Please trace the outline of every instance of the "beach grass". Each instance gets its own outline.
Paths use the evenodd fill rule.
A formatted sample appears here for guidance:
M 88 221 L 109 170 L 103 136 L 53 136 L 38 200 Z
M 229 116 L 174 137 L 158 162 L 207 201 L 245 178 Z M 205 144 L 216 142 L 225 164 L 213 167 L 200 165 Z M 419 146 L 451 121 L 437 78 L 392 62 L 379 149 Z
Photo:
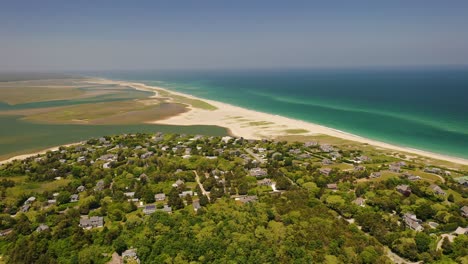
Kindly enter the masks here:
M 251 121 L 253 122 L 249 122 L 248 125 L 253 126 L 265 126 L 274 124 L 273 122 L 265 121 Z
M 183 96 L 174 94 L 164 90 L 158 89 L 156 89 L 159 95 L 163 97 L 167 97 L 172 99 L 173 102 L 185 104 L 189 105 L 195 108 L 206 110 L 215 110 L 218 108 L 204 101 Z
M 292 135 L 299 134 L 304 134 L 309 132 L 308 130 L 304 129 L 287 129 L 283 131 L 288 134 L 294 134 Z

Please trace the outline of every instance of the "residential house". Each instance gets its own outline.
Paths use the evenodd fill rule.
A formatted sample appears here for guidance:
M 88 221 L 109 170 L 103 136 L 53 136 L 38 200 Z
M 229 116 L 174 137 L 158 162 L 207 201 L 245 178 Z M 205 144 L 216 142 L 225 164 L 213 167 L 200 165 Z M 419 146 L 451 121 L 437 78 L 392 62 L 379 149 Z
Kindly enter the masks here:
M 172 187 L 177 188 L 183 185 L 184 183 L 185 182 L 179 179 L 173 184 L 172 183 Z
M 370 162 L 371 160 L 372 159 L 367 156 L 362 155 L 356 158 L 356 159 L 361 162 Z
M 326 144 L 322 144 L 321 143 L 320 148 L 322 152 L 328 152 L 326 153 L 334 151 L 334 148 L 330 145 Z
M 432 183 L 429 187 L 435 194 L 445 196 L 446 194 L 446 192 L 442 190 L 440 186 L 433 184 Z
M 438 168 L 428 167 L 427 167 L 423 170 L 426 172 L 436 174 L 442 174 L 442 170 Z
M 403 217 L 403 219 L 405 223 L 409 228 L 419 232 L 419 231 L 423 231 L 424 229 L 421 224 L 422 222 L 421 220 L 416 217 L 417 216 L 411 213 L 405 213 Z
M 193 191 L 189 190 L 190 191 L 184 191 L 180 194 L 179 195 L 180 198 L 183 198 L 187 196 L 188 195 L 193 196 Z
M 321 173 L 328 176 L 331 172 L 332 170 L 332 168 L 322 168 L 319 170 L 320 172 Z
M 400 173 L 401 169 L 401 166 L 398 164 L 397 164 L 393 163 L 395 164 L 390 164 L 389 166 L 389 170 L 396 173 Z
M 99 191 L 103 190 L 105 185 L 104 180 L 99 180 L 96 184 L 95 188 L 94 189 L 95 191 Z
M 157 193 L 159 194 L 155 194 L 155 200 L 158 201 L 163 201 L 167 198 L 166 197 L 165 193 Z
M 245 204 L 246 203 L 255 202 L 259 199 L 258 198 L 256 195 L 253 195 L 249 196 L 242 196 L 235 198 L 235 200 Z
M 257 181 L 257 185 L 262 186 L 271 186 L 272 184 L 272 183 L 271 179 L 267 178 L 264 178 L 264 179 Z
M 82 192 L 86 190 L 86 188 L 82 185 L 78 187 L 77 188 L 77 192 Z
M 48 226 L 44 224 L 40 224 L 36 229 L 36 232 L 41 232 L 49 229 L 49 226 Z
M 201 204 L 200 206 L 199 200 L 194 200 L 192 203 L 192 204 L 194 211 L 198 211 L 201 207 Z
M 126 197 L 132 199 L 130 198 L 134 198 L 135 192 L 125 192 L 124 194 Z
M 140 158 L 142 159 L 146 159 L 154 155 L 154 153 L 150 151 L 151 152 L 147 152 L 141 155 Z
M 322 161 L 322 165 L 330 165 L 334 163 L 330 160 L 330 159 L 324 158 Z
M 156 205 L 152 204 L 153 205 L 146 205 L 144 209 L 143 208 L 143 213 L 147 215 L 151 214 L 155 212 L 156 212 Z
M 25 204 L 30 204 L 34 202 L 35 200 L 36 202 L 36 198 L 32 196 L 33 197 L 29 197 L 24 203 Z
M 459 184 L 465 187 L 468 187 L 468 176 L 464 176 L 464 177 L 455 178 L 454 180 Z
M 456 235 L 468 235 L 468 227 L 463 228 L 459 226 L 454 232 Z
M 318 142 L 314 141 L 308 141 L 310 142 L 305 142 L 304 145 L 304 147 L 314 147 L 318 146 Z
M 398 185 L 396 188 L 397 191 L 406 196 L 409 196 L 411 193 L 411 188 L 407 185 Z
M 364 199 L 360 197 L 359 197 L 353 201 L 353 203 L 359 206 L 364 207 L 365 205 L 365 199 Z
M 72 194 L 70 197 L 70 202 L 78 202 L 79 198 L 79 195 L 77 194 Z
M 460 210 L 462 216 L 464 217 L 468 217 L 468 206 L 463 206 Z
M 172 213 L 172 208 L 166 204 L 165 204 L 163 208 L 158 210 L 168 213 Z
M 336 183 L 331 183 L 333 184 L 327 184 L 327 188 L 331 190 L 337 190 L 337 188 L 338 188 Z
M 25 212 L 24 213 L 28 211 L 29 211 L 30 207 L 30 204 L 26 204 L 21 207 L 21 212 Z
M 85 228 L 83 229 L 88 229 L 100 227 L 103 227 L 104 223 L 104 218 L 99 216 L 92 216 L 94 217 L 90 217 L 82 218 L 80 220 L 80 227 Z
M 128 249 L 123 252 L 122 251 L 121 257 L 122 255 L 122 260 L 126 263 L 130 260 L 134 260 L 135 262 L 139 264 L 140 262 L 140 261 L 138 257 L 135 249 Z
M 363 171 L 367 170 L 366 169 L 364 166 L 358 165 L 359 166 L 354 166 L 354 171 L 358 172 Z
M 407 178 L 408 180 L 413 181 L 417 181 L 421 179 L 421 177 L 420 176 L 416 176 L 409 173 L 404 173 L 402 176 Z
M 372 172 L 369 177 L 372 178 L 379 178 L 381 176 L 381 172 Z
M 250 169 L 249 173 L 251 176 L 258 177 L 264 177 L 268 175 L 267 171 L 266 169 L 258 168 L 254 168 Z

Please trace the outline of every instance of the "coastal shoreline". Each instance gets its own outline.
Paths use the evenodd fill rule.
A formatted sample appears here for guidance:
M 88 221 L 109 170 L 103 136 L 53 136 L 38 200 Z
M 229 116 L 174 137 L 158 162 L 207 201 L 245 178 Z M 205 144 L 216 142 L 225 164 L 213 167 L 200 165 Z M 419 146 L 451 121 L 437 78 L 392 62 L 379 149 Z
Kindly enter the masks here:
M 200 100 L 218 108 L 214 110 L 207 110 L 189 106 L 189 111 L 161 120 L 157 120 L 149 123 L 156 124 L 179 125 L 185 126 L 194 125 L 214 125 L 227 128 L 234 136 L 252 139 L 259 139 L 266 138 L 273 139 L 277 137 L 290 135 L 311 136 L 326 135 L 334 137 L 357 142 L 391 150 L 414 154 L 435 159 L 447 161 L 459 164 L 468 165 L 468 159 L 461 158 L 392 144 L 366 138 L 336 129 L 304 121 L 252 110 L 212 100 L 201 98 L 191 95 L 171 90 L 158 86 L 151 86 L 143 83 L 95 78 L 92 80 L 99 83 L 116 84 L 131 87 L 138 90 L 151 91 L 158 95 L 158 90 L 175 95 L 181 96 L 195 100 Z M 304 131 L 304 133 L 295 133 L 293 132 Z
M 166 94 L 184 97 L 190 99 L 205 102 L 215 107 L 217 109 L 204 109 L 185 104 L 189 110 L 183 113 L 163 119 L 147 122 L 149 124 L 156 124 L 186 126 L 197 125 L 212 125 L 226 128 L 231 136 L 242 137 L 248 139 L 274 139 L 279 137 L 292 136 L 319 136 L 324 135 L 369 145 L 376 147 L 399 152 L 413 154 L 434 159 L 446 161 L 463 165 L 468 165 L 468 159 L 461 158 L 392 144 L 366 138 L 343 131 L 304 121 L 267 113 L 252 110 L 212 100 L 197 97 L 192 95 L 174 91 L 158 86 L 152 86 L 142 83 L 119 80 L 114 80 L 90 77 L 87 82 L 92 83 L 107 84 L 111 84 L 130 87 L 137 90 L 153 92 L 154 94 L 148 98 L 168 98 L 169 101 L 174 101 Z M 9 158 L 0 162 L 1 165 L 13 160 L 19 160 L 59 149 L 60 146 L 56 146 L 28 154 L 24 154 Z M 70 146 L 82 143 L 80 142 L 63 145 Z
M 82 141 L 83 142 L 78 142 L 62 145 L 52 147 L 41 150 L 35 152 L 23 154 L 18 155 L 4 160 L 0 160 L 0 166 L 4 164 L 8 163 L 15 160 L 22 160 L 39 155 L 44 154 L 50 151 L 56 151 L 60 149 L 62 147 L 69 147 L 85 143 Z

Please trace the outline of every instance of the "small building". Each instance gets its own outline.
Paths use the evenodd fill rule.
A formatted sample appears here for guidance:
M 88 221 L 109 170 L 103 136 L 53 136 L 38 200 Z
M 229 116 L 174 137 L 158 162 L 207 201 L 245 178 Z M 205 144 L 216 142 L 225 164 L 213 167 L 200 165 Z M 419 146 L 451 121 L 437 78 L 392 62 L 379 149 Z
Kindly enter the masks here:
M 0 237 L 6 236 L 12 233 L 13 232 L 13 228 L 9 228 L 11 229 L 1 230 L 0 231 Z
M 446 194 L 446 192 L 441 189 L 441 187 L 435 184 L 431 184 L 429 187 L 435 194 L 445 196 Z
M 30 204 L 34 202 L 35 200 L 36 202 L 36 198 L 33 196 L 31 197 L 30 197 L 23 203 L 26 204 Z
M 310 142 L 305 142 L 304 145 L 304 147 L 314 147 L 318 146 L 318 142 L 314 141 L 308 141 Z
M 432 229 L 436 229 L 439 225 L 438 223 L 434 222 L 428 222 L 428 224 Z
M 81 156 L 77 158 L 77 162 L 81 162 L 79 163 L 86 161 L 86 158 L 83 156 Z
M 369 177 L 372 178 L 377 178 L 381 177 L 381 172 L 372 172 Z
M 77 188 L 77 192 L 82 192 L 86 190 L 86 188 L 82 185 L 78 187 Z
M 320 171 L 320 173 L 328 176 L 331 172 L 332 170 L 332 168 L 322 168 L 318 171 Z
M 327 189 L 333 190 L 337 190 L 338 188 L 336 183 L 330 183 L 332 184 L 327 184 Z
M 21 207 L 21 212 L 26 213 L 24 212 L 28 212 L 30 208 L 30 204 L 26 204 Z
M 255 195 L 250 195 L 252 196 L 242 196 L 235 198 L 235 200 L 245 204 L 246 203 L 256 202 L 258 199 L 259 198 Z
M 104 218 L 99 216 L 92 216 L 94 217 L 90 217 L 82 218 L 80 220 L 80 227 L 85 228 L 83 229 L 88 229 L 100 227 L 103 227 L 104 223 Z
M 424 230 L 424 229 L 421 224 L 422 222 L 421 220 L 416 217 L 417 216 L 411 213 L 405 213 L 403 217 L 403 219 L 405 223 L 409 228 L 419 232 Z
M 468 206 L 463 206 L 460 210 L 462 216 L 464 217 L 468 217 Z
M 55 205 L 57 203 L 56 199 L 51 199 L 47 201 L 48 205 Z
M 194 200 L 192 203 L 192 204 L 194 211 L 198 212 L 197 211 L 201 208 L 201 206 L 199 202 L 199 200 Z
M 256 167 L 258 168 L 253 168 L 249 170 L 249 174 L 252 176 L 257 177 L 264 177 L 268 175 L 267 170 L 265 169 L 260 168 Z
M 77 194 L 72 194 L 70 197 L 70 202 L 78 202 L 79 198 L 79 195 Z
M 168 213 L 172 213 L 172 208 L 166 204 L 165 204 L 163 208 L 158 210 Z
M 411 188 L 407 185 L 398 185 L 396 188 L 397 191 L 406 196 L 409 196 L 411 193 Z
M 135 192 L 125 192 L 124 195 L 128 198 L 134 198 Z
M 193 196 L 193 191 L 189 190 L 190 191 L 184 191 L 178 195 L 180 196 L 178 197 L 182 198 L 186 197 L 188 195 Z
M 155 212 L 156 212 L 156 205 L 152 204 L 154 205 L 146 205 L 143 210 L 143 213 L 147 215 L 151 214 Z
M 122 255 L 122 259 L 126 264 L 129 260 L 133 260 L 137 263 L 140 263 L 140 261 L 138 257 L 135 249 L 128 249 L 123 252 L 122 251 L 121 257 Z
M 36 229 L 36 232 L 41 232 L 49 229 L 49 226 L 48 226 L 44 224 L 40 224 Z
M 364 207 L 365 205 L 365 199 L 361 198 L 363 197 L 359 197 L 353 201 L 353 203 L 359 206 Z
M 442 174 L 442 170 L 438 168 L 428 167 L 427 167 L 423 170 L 426 172 L 436 174 Z
M 104 189 L 105 184 L 104 180 L 99 180 L 96 184 L 96 185 L 94 189 L 96 191 L 100 191 Z
M 320 148 L 322 152 L 326 152 L 328 153 L 334 151 L 334 148 L 330 145 L 326 144 L 322 144 L 321 143 Z
M 271 179 L 267 178 L 264 178 L 264 179 L 257 181 L 257 185 L 262 186 L 271 186 L 272 184 L 272 183 Z
M 172 183 L 172 187 L 177 188 L 183 185 L 184 183 L 185 182 L 179 179 L 173 184 Z
M 167 198 L 166 197 L 165 193 L 157 193 L 159 194 L 155 194 L 155 200 L 158 201 L 163 201 Z
M 322 161 L 322 165 L 330 165 L 334 163 L 330 160 L 331 159 L 326 158 L 325 157 Z
M 147 152 L 141 155 L 140 158 L 142 159 L 146 159 L 154 155 L 154 153 L 150 151 L 151 152 Z
M 463 228 L 459 226 L 454 232 L 454 234 L 459 235 L 468 235 L 468 227 Z
M 354 166 L 354 171 L 358 172 L 363 171 L 367 170 L 366 169 L 364 166 L 358 165 L 356 166 Z
M 390 164 L 389 166 L 389 170 L 396 173 L 400 173 L 401 169 L 401 166 L 398 164 Z

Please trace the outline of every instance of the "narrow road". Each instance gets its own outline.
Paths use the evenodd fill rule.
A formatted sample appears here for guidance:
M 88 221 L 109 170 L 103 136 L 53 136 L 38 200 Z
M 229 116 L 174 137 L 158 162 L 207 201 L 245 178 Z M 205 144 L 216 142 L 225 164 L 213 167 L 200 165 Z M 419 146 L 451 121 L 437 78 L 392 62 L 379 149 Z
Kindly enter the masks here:
M 442 248 L 442 244 L 445 237 L 448 237 L 449 241 L 452 242 L 453 242 L 453 241 L 455 237 L 454 235 L 450 234 L 442 234 L 441 237 L 440 241 L 437 244 L 437 250 L 441 250 Z
M 266 162 L 262 159 L 252 151 L 251 150 L 246 148 L 245 151 L 259 162 L 261 163 L 265 163 Z
M 199 176 L 196 170 L 192 171 L 194 172 L 196 177 L 195 178 L 198 185 L 199 185 L 203 195 L 207 196 L 208 200 L 211 201 L 210 198 L 209 192 L 206 192 L 203 185 L 201 184 Z

